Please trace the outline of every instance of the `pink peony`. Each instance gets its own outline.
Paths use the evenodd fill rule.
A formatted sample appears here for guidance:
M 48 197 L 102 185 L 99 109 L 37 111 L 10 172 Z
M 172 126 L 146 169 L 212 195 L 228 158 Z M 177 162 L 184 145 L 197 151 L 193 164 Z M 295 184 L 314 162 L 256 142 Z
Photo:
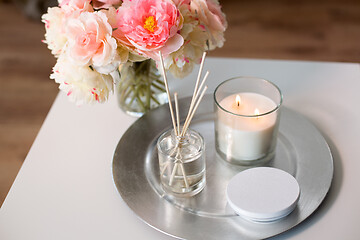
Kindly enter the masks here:
M 112 63 L 116 55 L 117 44 L 115 39 L 111 37 L 112 29 L 104 12 L 82 12 L 78 18 L 69 19 L 67 26 L 67 34 L 69 46 L 68 47 L 68 55 L 73 61 L 80 65 L 87 65 L 91 64 L 95 66 L 105 66 Z
M 192 0 L 190 6 L 193 13 L 198 15 L 199 20 L 203 25 L 199 25 L 210 33 L 210 49 L 217 47 L 222 47 L 225 40 L 223 34 L 227 27 L 227 23 L 224 15 L 221 10 L 221 6 L 219 4 L 217 0 Z
M 114 37 L 118 39 L 123 44 L 131 48 L 135 47 L 138 52 L 150 57 L 157 59 L 157 52 L 161 50 L 164 56 L 165 56 L 179 49 L 183 45 L 184 39 L 178 32 L 182 26 L 182 16 L 172 1 L 168 0 L 125 0 L 122 5 L 118 10 L 117 15 L 117 29 L 114 33 Z

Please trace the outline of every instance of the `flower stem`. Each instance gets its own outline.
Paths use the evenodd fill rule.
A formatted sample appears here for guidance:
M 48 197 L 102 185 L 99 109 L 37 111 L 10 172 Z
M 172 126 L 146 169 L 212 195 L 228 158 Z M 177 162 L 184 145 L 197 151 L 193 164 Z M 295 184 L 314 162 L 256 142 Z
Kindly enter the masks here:
M 128 112 L 147 112 L 152 108 L 157 106 L 161 104 L 161 101 L 157 98 L 157 94 L 165 93 L 164 84 L 161 80 L 161 75 L 158 71 L 155 64 L 154 60 L 146 60 L 142 62 L 134 62 L 132 65 L 122 68 L 121 72 L 121 78 L 118 84 L 119 103 L 122 108 Z

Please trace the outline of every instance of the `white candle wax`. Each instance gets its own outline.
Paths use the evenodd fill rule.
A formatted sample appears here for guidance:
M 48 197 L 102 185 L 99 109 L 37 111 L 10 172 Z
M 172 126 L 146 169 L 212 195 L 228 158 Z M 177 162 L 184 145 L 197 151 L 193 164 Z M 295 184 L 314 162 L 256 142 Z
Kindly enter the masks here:
M 223 99 L 219 104 L 223 108 L 227 110 L 228 112 L 221 110 L 218 111 L 217 132 L 217 143 L 220 150 L 222 152 L 229 158 L 240 160 L 256 160 L 265 156 L 268 152 L 272 143 L 274 130 L 275 130 L 277 114 L 274 113 L 256 117 L 247 117 L 235 115 L 235 114 L 244 115 L 256 115 L 268 112 L 276 108 L 276 103 L 267 97 L 256 93 L 249 93 L 245 92 L 231 95 Z M 240 102 L 235 101 L 237 94 L 240 98 Z

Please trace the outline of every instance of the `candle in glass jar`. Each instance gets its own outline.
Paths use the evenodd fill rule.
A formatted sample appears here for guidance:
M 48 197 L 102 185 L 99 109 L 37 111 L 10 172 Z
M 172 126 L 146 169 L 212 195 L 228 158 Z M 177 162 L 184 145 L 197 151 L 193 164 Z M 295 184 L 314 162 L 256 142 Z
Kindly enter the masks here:
M 224 153 L 225 155 L 234 159 L 245 160 L 256 160 L 265 156 L 271 147 L 273 136 L 276 126 L 277 118 L 276 114 L 269 114 L 261 115 L 271 111 L 277 107 L 274 101 L 267 97 L 260 94 L 247 92 L 243 92 L 228 96 L 221 100 L 219 104 L 225 111 L 219 110 L 217 114 L 217 143 L 220 151 Z

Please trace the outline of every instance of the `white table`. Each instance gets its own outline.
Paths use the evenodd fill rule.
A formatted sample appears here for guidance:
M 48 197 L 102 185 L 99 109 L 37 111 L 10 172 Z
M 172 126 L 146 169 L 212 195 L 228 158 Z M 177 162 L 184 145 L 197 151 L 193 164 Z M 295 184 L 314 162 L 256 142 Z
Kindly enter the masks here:
M 115 148 L 123 133 L 136 119 L 128 116 L 118 109 L 115 96 L 107 103 L 102 105 L 77 107 L 68 101 L 64 94 L 59 94 L 54 103 L 7 197 L 0 211 L 0 239 L 9 240 L 94 239 L 172 239 L 142 222 L 127 206 L 121 198 L 113 182 L 112 175 L 112 159 Z M 255 76 L 265 78 L 277 84 L 284 93 L 284 105 L 301 113 L 311 120 L 323 134 L 330 145 L 334 158 L 335 171 L 333 184 L 328 196 L 318 210 L 303 223 L 291 230 L 275 238 L 278 239 L 360 239 L 360 186 L 360 108 L 360 69 L 359 64 L 309 62 L 208 58 L 204 69 L 211 70 L 208 92 L 212 92 L 220 82 L 234 76 Z M 197 68 L 190 77 L 170 83 L 173 89 L 178 89 L 181 84 L 180 96 L 190 96 L 193 85 L 190 80 L 196 78 Z

